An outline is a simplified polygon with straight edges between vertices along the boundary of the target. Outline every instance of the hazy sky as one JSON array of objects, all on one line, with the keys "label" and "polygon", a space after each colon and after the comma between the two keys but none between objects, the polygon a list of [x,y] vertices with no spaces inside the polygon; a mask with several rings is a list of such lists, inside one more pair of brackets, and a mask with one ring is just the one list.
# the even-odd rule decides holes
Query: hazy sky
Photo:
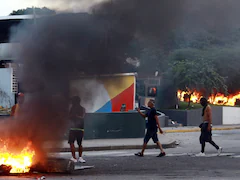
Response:
[{"label": "hazy sky", "polygon": [[90,7],[92,5],[99,2],[103,1],[105,0],[0,0],[0,16],[6,16],[10,14],[13,10],[22,9],[28,7],[36,6],[37,7],[41,7],[45,6],[50,8],[54,8],[58,10],[62,10],[69,9],[74,12],[81,11],[83,11]]}]

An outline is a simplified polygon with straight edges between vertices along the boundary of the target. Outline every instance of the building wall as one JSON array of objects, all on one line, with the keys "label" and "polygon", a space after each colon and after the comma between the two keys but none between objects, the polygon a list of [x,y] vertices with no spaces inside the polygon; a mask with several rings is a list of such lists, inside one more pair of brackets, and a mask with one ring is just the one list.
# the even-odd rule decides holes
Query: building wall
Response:
[{"label": "building wall", "polygon": [[240,124],[240,108],[238,107],[223,107],[223,123],[224,125],[235,124]]},{"label": "building wall", "polygon": [[140,138],[144,137],[145,131],[145,120],[136,112],[122,112],[118,113],[87,113],[86,115],[85,126],[85,131],[84,138],[87,139],[107,139],[128,138]]},{"label": "building wall", "polygon": [[16,58],[16,54],[20,49],[20,44],[18,43],[0,43],[0,60],[14,60]]},{"label": "building wall", "polygon": [[12,91],[12,68],[0,68],[0,106],[7,107],[9,108],[14,105],[15,94]]},{"label": "building wall", "polygon": [[135,74],[129,75],[104,76],[92,78],[93,77],[86,78],[82,78],[71,82],[71,97],[76,95],[80,96],[82,100],[82,104],[86,109],[88,113],[97,112],[119,112],[121,108],[122,104],[126,104],[126,111],[135,109]]},{"label": "building wall", "polygon": [[[202,122],[202,118],[201,113],[202,113],[202,109],[196,109],[194,110],[162,110],[161,112],[165,113],[166,117],[167,116],[174,121],[176,121],[179,123],[184,125],[185,126],[197,126]],[[228,119],[227,120],[228,114],[228,113],[225,113],[225,117],[223,116],[224,114],[223,110],[225,107],[212,106],[212,121],[213,125],[222,125],[225,120],[226,124],[232,124],[232,121]],[[232,112],[231,107],[228,107],[231,109],[228,109],[229,113],[230,114],[232,114],[229,112]],[[239,118],[239,123],[237,124],[240,124],[240,120]],[[240,107],[239,110],[240,112]]]}]

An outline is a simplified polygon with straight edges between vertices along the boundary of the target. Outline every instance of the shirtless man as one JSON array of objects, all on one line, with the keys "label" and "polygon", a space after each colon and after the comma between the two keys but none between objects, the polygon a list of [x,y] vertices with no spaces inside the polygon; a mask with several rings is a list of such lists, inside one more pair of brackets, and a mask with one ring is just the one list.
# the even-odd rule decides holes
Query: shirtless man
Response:
[{"label": "shirtless man", "polygon": [[218,155],[220,155],[222,151],[222,148],[215,144],[215,143],[212,139],[212,113],[211,108],[208,104],[208,102],[206,98],[201,98],[200,102],[203,107],[202,113],[203,121],[201,125],[199,126],[201,129],[200,141],[201,147],[202,148],[200,153],[195,156],[205,156],[205,143],[208,142],[216,148],[218,152]]}]

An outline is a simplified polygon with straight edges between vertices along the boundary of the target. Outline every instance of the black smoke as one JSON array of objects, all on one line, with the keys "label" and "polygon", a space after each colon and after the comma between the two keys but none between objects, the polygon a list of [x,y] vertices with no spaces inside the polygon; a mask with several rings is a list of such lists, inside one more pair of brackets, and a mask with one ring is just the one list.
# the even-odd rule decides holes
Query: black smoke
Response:
[{"label": "black smoke", "polygon": [[54,141],[61,140],[63,133],[67,130],[68,122],[69,88],[69,84],[72,79],[76,79],[83,75],[94,75],[118,73],[125,70],[130,66],[125,62],[129,55],[125,55],[130,43],[136,38],[154,40],[157,38],[164,41],[170,31],[176,27],[181,16],[183,2],[177,1],[154,0],[150,2],[142,0],[133,0],[131,1],[122,0],[101,3],[93,7],[91,14],[77,13],[78,14],[69,13],[39,18],[31,24],[22,24],[18,27],[18,31],[11,34],[11,42],[21,42],[21,50],[16,52],[17,56],[17,62],[22,64],[19,76],[19,80],[26,95],[26,100],[19,116],[16,121],[12,121],[8,127],[9,135],[16,146],[21,146],[20,139],[24,142],[30,140],[36,148],[38,159],[44,159],[46,151],[43,150],[44,142],[51,140]]}]

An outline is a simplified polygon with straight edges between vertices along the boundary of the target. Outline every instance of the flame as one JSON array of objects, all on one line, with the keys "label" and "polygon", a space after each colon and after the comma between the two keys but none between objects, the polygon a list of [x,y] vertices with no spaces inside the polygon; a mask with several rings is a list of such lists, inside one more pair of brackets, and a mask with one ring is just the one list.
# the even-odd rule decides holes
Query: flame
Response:
[{"label": "flame", "polygon": [[4,165],[11,166],[12,168],[10,172],[11,173],[26,173],[30,171],[30,168],[32,164],[34,155],[35,155],[35,151],[31,149],[31,145],[30,143],[19,153],[14,153],[10,151],[9,150],[6,144],[6,142],[2,149],[0,149],[0,165]]},{"label": "flame", "polygon": [[[202,96],[198,92],[194,91],[191,96],[190,101],[194,103],[200,102],[198,101],[200,100]],[[188,101],[190,100],[188,99],[185,100],[185,95],[189,95],[190,93],[189,92],[181,91],[180,90],[176,93],[178,94],[178,99],[179,97],[180,101]]]},{"label": "flame", "polygon": [[[224,94],[218,93],[215,95],[211,95],[208,99],[209,103],[216,105],[220,105],[235,106],[237,100],[240,100],[240,92],[233,95],[225,96]],[[199,103],[200,100],[202,96],[200,92],[194,91],[191,96],[190,101],[194,103]],[[177,94],[180,101],[188,101],[188,99],[185,99],[183,96],[191,94],[188,92],[178,90]]]}]

